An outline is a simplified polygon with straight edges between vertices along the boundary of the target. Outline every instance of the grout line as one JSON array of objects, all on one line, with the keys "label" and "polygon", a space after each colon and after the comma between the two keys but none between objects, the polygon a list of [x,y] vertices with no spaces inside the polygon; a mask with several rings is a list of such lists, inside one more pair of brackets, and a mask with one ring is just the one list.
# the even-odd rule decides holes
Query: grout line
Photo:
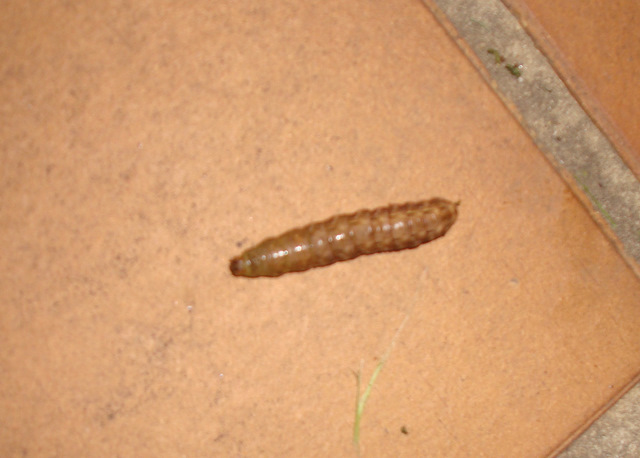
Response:
[{"label": "grout line", "polygon": [[638,179],[640,176],[640,151],[636,151],[627,137],[626,133],[620,130],[606,109],[598,99],[593,96],[593,92],[575,71],[573,66],[529,8],[526,0],[500,0],[518,20],[520,24],[532,39],[535,45],[547,58],[549,62],[585,111],[615,147],[619,155]]},{"label": "grout line", "polygon": [[498,0],[422,0],[519,122],[590,213],[636,275],[640,278],[640,183],[621,158],[613,145],[582,108],[512,13]]}]

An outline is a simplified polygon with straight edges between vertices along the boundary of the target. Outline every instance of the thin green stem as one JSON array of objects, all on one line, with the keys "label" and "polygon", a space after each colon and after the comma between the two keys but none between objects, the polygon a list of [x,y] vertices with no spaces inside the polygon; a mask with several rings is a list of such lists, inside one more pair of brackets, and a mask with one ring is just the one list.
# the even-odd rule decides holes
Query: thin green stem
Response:
[{"label": "thin green stem", "polygon": [[416,290],[409,309],[404,318],[401,324],[396,331],[390,343],[380,361],[376,366],[364,392],[361,395],[361,377],[363,366],[363,361],[361,360],[360,368],[356,375],[357,388],[356,392],[355,413],[353,436],[353,442],[360,456],[360,449],[359,445],[360,435],[360,426],[362,417],[366,403],[372,391],[373,386],[387,361],[395,345],[397,339],[411,316],[419,295],[426,276],[427,269],[423,269],[419,281],[419,286]]}]

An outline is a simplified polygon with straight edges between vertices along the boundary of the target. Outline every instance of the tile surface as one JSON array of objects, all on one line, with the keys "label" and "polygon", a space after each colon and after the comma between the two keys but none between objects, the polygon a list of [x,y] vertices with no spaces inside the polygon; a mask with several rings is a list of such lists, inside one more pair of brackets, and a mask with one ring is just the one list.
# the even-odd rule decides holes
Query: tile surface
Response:
[{"label": "tile surface", "polygon": [[[367,380],[406,316],[410,315],[373,390],[362,419],[361,452],[376,456],[416,456],[427,449],[432,456],[540,456],[551,452],[632,380],[639,364],[640,283],[580,202],[433,17],[420,2],[254,2],[213,4],[209,2],[64,4],[8,1],[0,5],[0,104],[5,122],[0,123],[0,270],[0,293],[4,306],[0,319],[0,447],[6,456],[204,456],[356,456],[352,438],[356,370]],[[341,212],[435,196],[462,200],[459,220],[446,237],[414,251],[374,256],[277,279],[245,280],[230,276],[227,260],[248,245],[287,229]]]}]

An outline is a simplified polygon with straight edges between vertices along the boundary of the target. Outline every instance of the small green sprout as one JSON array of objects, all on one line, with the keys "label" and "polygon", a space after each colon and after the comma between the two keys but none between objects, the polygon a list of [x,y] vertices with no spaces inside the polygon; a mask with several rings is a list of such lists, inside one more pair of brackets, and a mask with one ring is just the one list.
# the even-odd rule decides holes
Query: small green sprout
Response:
[{"label": "small green sprout", "polygon": [[487,51],[488,53],[493,55],[495,60],[496,65],[497,64],[500,64],[504,62],[505,60],[505,58],[496,50],[492,48],[489,48]]},{"label": "small green sprout", "polygon": [[522,72],[523,66],[522,64],[509,64],[505,65],[505,67],[510,73],[516,77],[518,77],[522,76]]}]

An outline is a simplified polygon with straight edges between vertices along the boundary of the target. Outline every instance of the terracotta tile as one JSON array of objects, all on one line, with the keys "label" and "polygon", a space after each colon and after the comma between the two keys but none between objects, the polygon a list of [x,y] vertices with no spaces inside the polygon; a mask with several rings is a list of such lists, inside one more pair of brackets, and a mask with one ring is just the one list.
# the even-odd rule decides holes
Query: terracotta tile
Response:
[{"label": "terracotta tile", "polygon": [[[1,448],[7,455],[116,456],[342,456],[355,454],[352,439],[356,370],[367,380],[408,313],[409,317],[373,389],[362,420],[361,450],[374,456],[536,456],[549,453],[634,378],[638,364],[640,283],[536,146],[426,9],[418,2],[216,3],[198,1],[168,5],[5,3],[0,7],[1,140],[3,165],[0,175],[0,292]],[[461,200],[460,218],[447,236],[419,249],[364,258],[277,279],[248,280],[231,277],[227,260],[250,242],[331,214],[436,195]]]}]

